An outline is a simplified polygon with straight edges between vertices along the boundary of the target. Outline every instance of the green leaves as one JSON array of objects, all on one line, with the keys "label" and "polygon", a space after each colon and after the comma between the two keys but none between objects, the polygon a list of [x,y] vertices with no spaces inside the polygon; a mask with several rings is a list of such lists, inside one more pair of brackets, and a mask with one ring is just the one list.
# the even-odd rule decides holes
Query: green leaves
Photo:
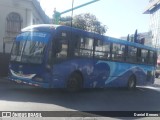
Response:
[{"label": "green leaves", "polygon": [[93,32],[97,33],[102,34],[106,33],[107,29],[105,25],[104,25],[99,21],[98,20],[95,15],[88,13],[84,13],[86,14],[80,14],[73,17],[73,19],[69,16],[61,18],[60,20],[60,24],[62,25],[71,26],[71,19],[72,21],[72,25],[73,27],[81,29],[86,31]]}]

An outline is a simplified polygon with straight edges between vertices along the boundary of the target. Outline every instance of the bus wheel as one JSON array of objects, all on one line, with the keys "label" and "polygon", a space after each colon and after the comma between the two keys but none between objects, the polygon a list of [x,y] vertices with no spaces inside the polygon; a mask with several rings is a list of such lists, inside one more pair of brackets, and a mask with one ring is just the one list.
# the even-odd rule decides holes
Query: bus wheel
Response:
[{"label": "bus wheel", "polygon": [[127,86],[129,90],[132,90],[136,88],[136,80],[135,76],[131,76],[128,81],[128,86]]},{"label": "bus wheel", "polygon": [[83,85],[83,81],[82,76],[78,73],[75,73],[71,74],[71,75],[68,80],[67,83],[67,90],[71,92],[81,91],[79,90],[81,90]]}]

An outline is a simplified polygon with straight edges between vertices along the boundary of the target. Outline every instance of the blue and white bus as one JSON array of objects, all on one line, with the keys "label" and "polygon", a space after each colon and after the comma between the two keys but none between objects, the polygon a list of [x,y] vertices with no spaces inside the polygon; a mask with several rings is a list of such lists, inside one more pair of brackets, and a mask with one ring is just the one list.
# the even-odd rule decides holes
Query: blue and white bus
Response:
[{"label": "blue and white bus", "polygon": [[69,90],[78,90],[82,88],[94,88],[117,87],[127,87],[131,90],[137,86],[152,84],[154,83],[154,79],[156,63],[157,56],[156,49],[140,44],[114,38],[97,34],[66,26],[52,25],[35,25],[22,29],[21,33],[17,36],[12,48],[9,68],[10,72],[9,75],[9,79],[16,82],[39,87],[48,88],[66,88]]}]

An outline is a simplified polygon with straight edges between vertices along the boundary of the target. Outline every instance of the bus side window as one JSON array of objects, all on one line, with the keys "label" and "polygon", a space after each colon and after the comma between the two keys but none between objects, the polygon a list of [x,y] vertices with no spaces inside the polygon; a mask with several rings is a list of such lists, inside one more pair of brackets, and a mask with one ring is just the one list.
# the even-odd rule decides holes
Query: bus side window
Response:
[{"label": "bus side window", "polygon": [[93,57],[93,45],[94,39],[92,38],[86,37],[84,38],[85,44],[85,48],[86,49],[82,50],[82,54],[87,57]]},{"label": "bus side window", "polygon": [[137,62],[137,48],[130,46],[128,46],[128,53],[126,59],[127,62],[133,62],[133,63]]},{"label": "bus side window", "polygon": [[157,61],[157,53],[152,51],[149,51],[149,59],[148,63],[152,65],[156,65]]},{"label": "bus side window", "polygon": [[157,65],[157,61],[158,57],[156,50],[154,53],[154,65],[156,66]]},{"label": "bus side window", "polygon": [[112,51],[112,60],[120,61],[124,61],[125,59],[125,55],[124,57],[125,51],[125,45],[124,45],[113,43],[113,44],[112,48],[113,46]]},{"label": "bus side window", "polygon": [[75,43],[73,44],[74,50],[74,56],[80,56],[80,49],[81,37],[77,35],[78,36],[73,36],[72,40],[73,39],[72,41]]},{"label": "bus side window", "polygon": [[68,51],[68,42],[67,33],[63,32],[62,32],[60,37],[58,38],[56,38],[56,46],[55,44],[56,50],[56,54],[57,58],[63,59],[67,58],[68,54],[67,55]]},{"label": "bus side window", "polygon": [[94,57],[100,59],[110,59],[111,55],[110,50],[111,46],[110,48],[111,44],[112,43],[101,41],[103,40],[95,40],[95,48]]},{"label": "bus side window", "polygon": [[154,56],[154,52],[152,51],[150,51],[149,54],[149,62],[147,63],[152,64],[154,64],[154,58],[153,60]]},{"label": "bus side window", "polygon": [[75,51],[75,56],[87,57],[88,58],[93,57],[93,40],[94,42],[93,38],[85,37],[86,38],[81,37],[80,36],[77,40]]},{"label": "bus side window", "polygon": [[148,63],[148,50],[142,49],[141,52],[141,62],[144,63]]}]

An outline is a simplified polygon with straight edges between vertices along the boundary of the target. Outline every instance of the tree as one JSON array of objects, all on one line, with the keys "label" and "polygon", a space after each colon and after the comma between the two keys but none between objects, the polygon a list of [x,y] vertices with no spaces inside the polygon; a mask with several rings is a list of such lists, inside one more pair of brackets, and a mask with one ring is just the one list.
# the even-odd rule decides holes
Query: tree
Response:
[{"label": "tree", "polygon": [[71,19],[72,21],[72,26],[76,28],[77,28],[91,32],[93,32],[97,33],[102,34],[106,33],[107,29],[105,25],[104,25],[99,21],[98,20],[95,15],[88,13],[84,13],[86,14],[80,14],[73,17],[73,19],[69,16],[61,18],[60,20],[60,24],[63,25],[71,26]]}]

